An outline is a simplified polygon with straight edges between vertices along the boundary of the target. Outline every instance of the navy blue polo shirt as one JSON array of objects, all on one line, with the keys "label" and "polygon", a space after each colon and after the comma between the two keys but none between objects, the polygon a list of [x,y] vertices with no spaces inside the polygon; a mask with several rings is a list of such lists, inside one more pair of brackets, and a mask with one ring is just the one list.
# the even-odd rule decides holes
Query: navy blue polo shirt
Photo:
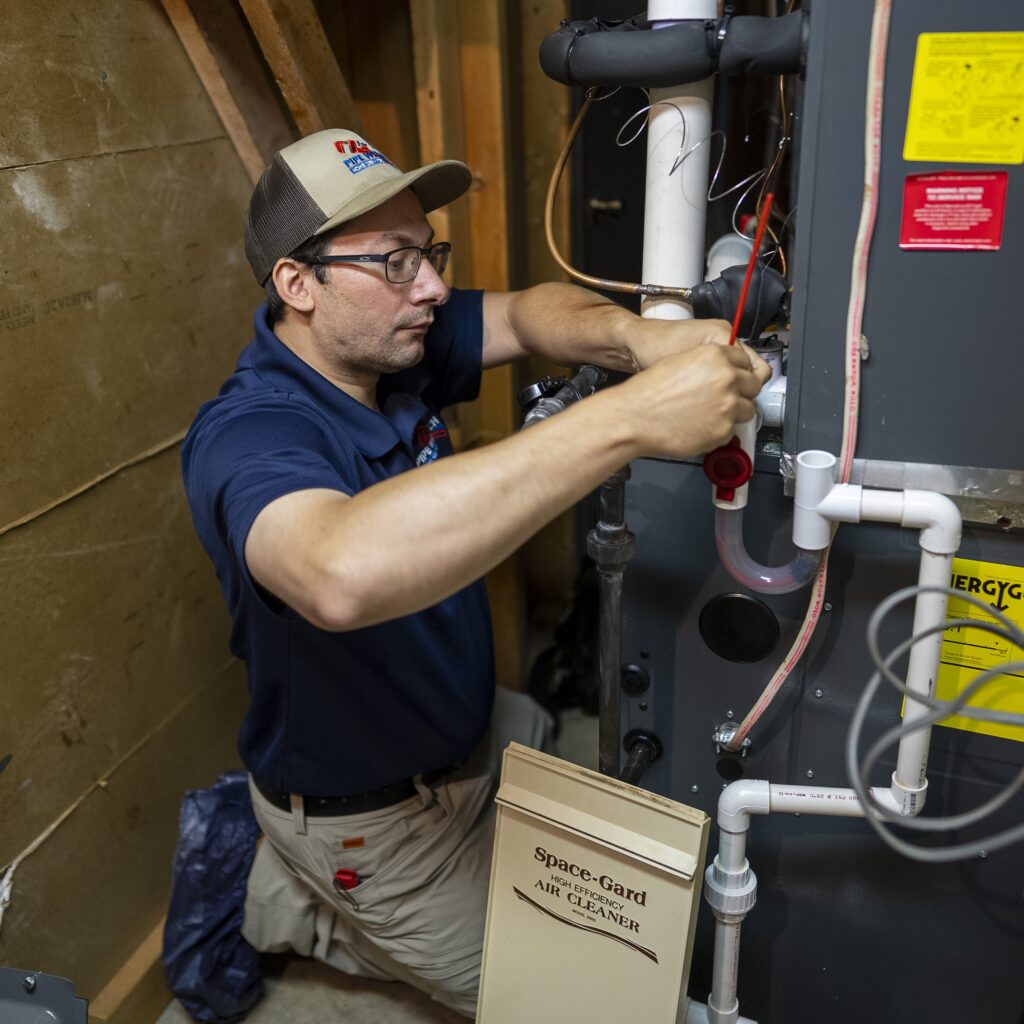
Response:
[{"label": "navy blue polo shirt", "polygon": [[[201,407],[181,449],[185,485],[199,538],[214,563],[233,621],[230,650],[247,665],[250,702],[238,739],[241,758],[253,775],[280,791],[322,796],[359,794],[463,759],[478,745],[489,723],[495,685],[490,617],[482,580],[421,612],[359,630],[335,633],[317,628],[255,584],[244,563],[244,543],[257,513],[278,496],[310,488],[330,488],[349,495],[452,452],[441,409],[477,396],[481,371],[482,293],[453,290],[425,338],[425,357],[416,367],[380,378],[377,412],[365,407],[307,365],[274,335],[262,306],[256,315],[255,336],[217,397]],[[407,512],[425,547],[447,525],[410,507]]]}]

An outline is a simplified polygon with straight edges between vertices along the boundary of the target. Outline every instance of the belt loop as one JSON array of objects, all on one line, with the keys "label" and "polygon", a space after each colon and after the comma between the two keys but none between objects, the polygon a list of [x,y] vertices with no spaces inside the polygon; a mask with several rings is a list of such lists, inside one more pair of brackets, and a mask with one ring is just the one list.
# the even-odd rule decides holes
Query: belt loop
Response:
[{"label": "belt loop", "polygon": [[303,796],[296,794],[290,794],[290,801],[292,817],[295,828],[296,835],[307,835],[307,829],[306,816]]}]

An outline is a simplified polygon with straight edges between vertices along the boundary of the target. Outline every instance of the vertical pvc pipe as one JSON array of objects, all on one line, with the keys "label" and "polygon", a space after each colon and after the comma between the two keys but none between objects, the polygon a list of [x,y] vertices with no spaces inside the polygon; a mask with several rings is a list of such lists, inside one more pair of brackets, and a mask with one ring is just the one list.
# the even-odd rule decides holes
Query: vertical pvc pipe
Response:
[{"label": "vertical pvc pipe", "polygon": [[[643,281],[652,283],[689,288],[703,280],[710,144],[696,145],[711,136],[712,122],[713,81],[709,79],[691,85],[652,90],[647,130],[647,163],[643,258]],[[657,30],[658,24],[691,19],[716,19],[718,10],[715,0],[650,0],[647,15]],[[690,308],[679,300],[668,298],[644,298],[642,316],[660,319],[681,319],[693,317]]]},{"label": "vertical pvc pipe", "polygon": [[[926,774],[931,728],[926,728],[903,737],[900,743],[896,771],[893,778],[895,795],[902,805],[902,814],[916,814],[919,810],[927,784]],[[912,692],[933,695],[941,653],[942,634],[935,634],[915,644],[910,653],[907,675],[907,686]],[[916,600],[912,631],[914,635],[945,620],[948,600],[944,593],[919,593]],[[922,550],[918,583],[923,586],[947,586],[950,578],[953,554],[937,554]],[[910,724],[929,713],[927,706],[907,698],[903,723]]]},{"label": "vertical pvc pipe", "polygon": [[712,991],[708,999],[708,1019],[711,1024],[732,1024],[739,1018],[737,992],[741,920],[716,918]]}]

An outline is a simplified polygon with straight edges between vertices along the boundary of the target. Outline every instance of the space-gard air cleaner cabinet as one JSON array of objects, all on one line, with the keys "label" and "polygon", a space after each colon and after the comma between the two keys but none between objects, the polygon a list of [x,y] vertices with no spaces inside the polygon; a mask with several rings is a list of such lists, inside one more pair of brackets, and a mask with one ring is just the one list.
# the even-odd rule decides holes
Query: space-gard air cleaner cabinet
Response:
[{"label": "space-gard air cleaner cabinet", "polygon": [[709,823],[702,812],[513,743],[504,753],[486,928],[478,1019],[484,1024],[585,1020],[675,1021],[688,972]]}]

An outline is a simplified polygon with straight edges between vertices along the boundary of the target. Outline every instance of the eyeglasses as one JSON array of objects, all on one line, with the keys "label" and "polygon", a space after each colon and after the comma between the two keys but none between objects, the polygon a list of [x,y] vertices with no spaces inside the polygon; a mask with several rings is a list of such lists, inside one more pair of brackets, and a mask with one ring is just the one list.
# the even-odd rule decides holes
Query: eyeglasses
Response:
[{"label": "eyeglasses", "polygon": [[328,255],[306,259],[302,261],[312,265],[329,265],[349,263],[384,263],[385,277],[390,283],[399,284],[408,283],[414,280],[418,273],[424,255],[438,275],[443,275],[451,250],[451,244],[447,242],[437,242],[427,247],[406,246],[379,254],[337,255]]}]

